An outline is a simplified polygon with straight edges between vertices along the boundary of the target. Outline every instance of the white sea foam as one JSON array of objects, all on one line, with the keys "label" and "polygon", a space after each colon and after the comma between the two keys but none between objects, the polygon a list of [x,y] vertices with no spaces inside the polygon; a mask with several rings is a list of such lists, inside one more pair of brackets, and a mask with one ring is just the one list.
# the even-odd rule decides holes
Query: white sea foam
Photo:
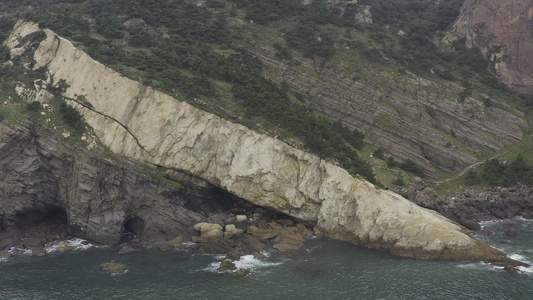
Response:
[{"label": "white sea foam", "polygon": [[32,251],[29,249],[25,248],[9,247],[11,248],[7,251],[10,252],[12,254],[16,254],[18,255],[22,254],[31,255]]},{"label": "white sea foam", "polygon": [[527,219],[520,216],[517,216],[510,219],[494,219],[486,221],[483,221],[479,222],[480,226],[483,227],[490,227],[497,224],[516,223],[516,221],[518,221],[528,223],[533,223],[533,219]]},{"label": "white sea foam", "polygon": [[[245,255],[240,257],[239,261],[234,261],[237,270],[240,269],[247,269],[253,272],[259,270],[263,270],[270,267],[277,266],[282,264],[282,262],[271,262],[255,258],[254,255]],[[217,270],[220,266],[222,261],[225,257],[224,255],[219,255],[215,256],[219,261],[210,264],[203,270],[210,272],[214,272],[221,273]],[[268,257],[268,252],[262,252],[262,254]]]},{"label": "white sea foam", "polygon": [[93,247],[97,247],[96,246],[83,239],[79,238],[75,238],[70,240],[62,241],[56,241],[46,248],[47,253],[64,250],[65,247],[68,247],[68,250],[86,250]]},{"label": "white sea foam", "polygon": [[261,260],[256,258],[252,255],[245,255],[240,258],[240,260],[235,262],[235,264],[238,269],[243,268],[252,270],[271,267],[274,266],[280,265],[283,263],[281,262],[272,262]]},{"label": "white sea foam", "polygon": [[473,263],[468,263],[457,265],[461,268],[466,269],[477,269],[492,270],[496,271],[497,270],[503,270],[503,267],[495,266],[488,263],[482,262],[471,262]]}]

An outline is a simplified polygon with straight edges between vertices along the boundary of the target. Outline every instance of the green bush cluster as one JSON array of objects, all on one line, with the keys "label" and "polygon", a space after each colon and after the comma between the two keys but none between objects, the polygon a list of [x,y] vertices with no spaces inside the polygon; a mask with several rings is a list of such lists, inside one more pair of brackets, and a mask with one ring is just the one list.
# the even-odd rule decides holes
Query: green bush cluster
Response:
[{"label": "green bush cluster", "polygon": [[516,185],[517,183],[528,184],[533,184],[533,166],[529,166],[522,155],[520,154],[511,162],[503,162],[497,159],[492,159],[485,162],[481,167],[476,170],[472,170],[468,171],[464,178],[464,182],[468,185],[482,185],[486,184],[490,185],[509,186]]},{"label": "green bush cluster", "polygon": [[423,177],[424,173],[424,171],[422,167],[412,160],[410,159],[408,159],[399,164],[399,167],[403,170],[411,173],[418,176]]}]

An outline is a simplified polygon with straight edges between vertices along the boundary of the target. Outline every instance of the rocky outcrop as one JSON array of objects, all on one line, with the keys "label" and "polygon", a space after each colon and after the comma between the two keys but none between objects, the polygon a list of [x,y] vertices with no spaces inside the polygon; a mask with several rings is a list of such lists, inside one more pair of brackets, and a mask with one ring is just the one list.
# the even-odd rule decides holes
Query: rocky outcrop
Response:
[{"label": "rocky outcrop", "polygon": [[398,193],[423,207],[434,210],[472,230],[477,230],[482,229],[477,222],[498,219],[509,219],[515,217],[522,217],[528,219],[533,219],[533,187],[526,185],[518,185],[506,188],[498,187],[492,187],[482,191],[468,188],[460,191],[454,191],[444,195],[438,195],[433,189],[429,187],[419,178],[415,177],[411,186],[400,189]]},{"label": "rocky outcrop", "polygon": [[[315,156],[293,148],[284,143],[195,108],[188,104],[121,76],[97,62],[66,40],[47,30],[47,37],[35,52],[35,68],[45,67],[51,75],[53,85],[63,78],[70,86],[64,95],[74,100],[77,95],[84,95],[90,106],[74,101],[70,103],[81,112],[101,142],[113,152],[148,164],[162,166],[200,178],[217,187],[257,205],[273,209],[315,226],[316,233],[377,249],[391,250],[394,254],[408,257],[425,258],[486,260],[496,262],[507,259],[502,253],[467,235],[464,228],[429,210],[424,209],[389,191],[377,190],[369,183],[353,178],[344,170]],[[88,167],[87,176],[76,176],[78,189],[68,191],[73,194],[63,198],[71,205],[87,215],[85,232],[100,225],[103,231],[119,227],[114,214],[106,210],[110,205],[119,207],[133,203],[116,197],[91,196],[106,200],[86,208],[87,198],[76,196],[76,192],[105,182],[97,171],[106,165],[96,168]],[[150,220],[150,209],[143,209],[176,203],[175,199],[151,204],[149,199],[128,195],[140,205],[136,214],[145,221]],[[168,216],[162,226],[182,226],[181,219],[190,220],[196,216],[193,212],[176,217]],[[22,32],[30,32],[31,24],[20,24],[7,42],[12,48]],[[170,206],[163,210],[173,212],[177,209]],[[111,186],[102,191],[118,191]],[[126,208],[128,215],[133,211]],[[73,168],[79,172],[85,169]],[[142,185],[136,182],[138,188]]]},{"label": "rocky outcrop", "polygon": [[118,263],[111,262],[107,262],[102,264],[101,265],[102,270],[106,271],[111,275],[122,275],[126,273],[127,273],[128,269],[126,265]]},{"label": "rocky outcrop", "polygon": [[455,220],[472,220],[477,222],[495,219],[503,219],[517,217],[521,217],[529,219],[533,219],[533,190],[531,186],[521,185],[507,188],[496,187],[488,189],[485,191],[477,191],[470,189],[466,189],[463,191],[459,191],[438,197],[436,203],[432,208],[449,217]]},{"label": "rocky outcrop", "polygon": [[[476,46],[482,49],[485,55],[492,60],[497,71],[503,82],[520,92],[527,93],[533,93],[533,29],[531,25],[533,21],[533,8],[529,0],[487,0],[483,1],[471,0],[466,0],[462,7],[460,16],[454,25],[455,33],[458,37],[465,38],[468,47]],[[495,48],[501,45],[501,49]]]}]

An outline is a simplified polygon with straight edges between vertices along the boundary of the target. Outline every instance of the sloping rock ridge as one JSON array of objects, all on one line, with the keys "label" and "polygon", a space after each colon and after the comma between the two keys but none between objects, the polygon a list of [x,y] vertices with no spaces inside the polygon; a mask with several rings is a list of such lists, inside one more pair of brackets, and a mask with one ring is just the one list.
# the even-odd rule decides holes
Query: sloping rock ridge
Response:
[{"label": "sloping rock ridge", "polygon": [[[483,50],[486,55],[490,55],[495,67],[503,82],[520,92],[527,93],[533,92],[533,14],[533,7],[531,1],[527,0],[487,0],[483,1],[471,0],[466,0],[462,7],[460,16],[454,25],[456,35],[460,37],[466,37],[467,46],[475,45]],[[493,54],[490,48],[495,46],[502,46],[501,51]]]},{"label": "sloping rock ridge", "polygon": [[[420,258],[465,259],[499,261],[507,259],[502,253],[467,235],[464,228],[434,212],[420,207],[392,192],[376,189],[369,183],[353,178],[346,171],[315,156],[291,147],[284,143],[213,115],[124,77],[95,61],[68,41],[47,30],[47,37],[35,52],[35,68],[46,67],[56,84],[61,78],[70,84],[65,96],[85,95],[93,108],[70,101],[82,114],[102,143],[114,152],[144,163],[162,166],[191,174],[254,204],[270,208],[315,225],[315,233],[373,248],[388,250],[397,255]],[[33,24],[23,23],[18,25],[7,43],[12,48],[20,36],[39,29]]]}]

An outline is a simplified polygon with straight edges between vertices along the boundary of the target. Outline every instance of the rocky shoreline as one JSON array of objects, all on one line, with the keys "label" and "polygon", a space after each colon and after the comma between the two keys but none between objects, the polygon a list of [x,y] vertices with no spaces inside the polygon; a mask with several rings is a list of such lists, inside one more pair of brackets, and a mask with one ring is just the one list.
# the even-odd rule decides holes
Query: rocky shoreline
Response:
[{"label": "rocky shoreline", "polygon": [[[137,235],[132,228],[125,228],[119,244],[121,246],[119,254],[126,254],[143,248],[156,247],[161,251],[169,251],[183,249],[197,253],[225,255],[220,265],[220,272],[230,272],[237,277],[247,272],[232,268],[235,262],[245,255],[253,255],[258,259],[266,259],[264,251],[298,251],[304,246],[305,238],[313,234],[313,224],[305,224],[278,212],[254,205],[242,200],[234,201],[224,212],[210,213],[202,220],[186,229],[181,235],[173,236],[145,233]],[[526,186],[519,186],[511,188],[491,188],[484,192],[474,191],[469,189],[439,196],[419,178],[415,178],[412,187],[399,191],[407,198],[424,207],[433,209],[471,230],[483,233],[479,221],[517,217],[533,218],[533,188]],[[63,241],[74,238],[75,234],[70,233],[64,212],[58,210],[57,212],[50,212],[38,222],[21,223],[14,227],[0,231],[0,260],[7,260],[14,256],[30,251],[32,256],[44,256],[51,247],[59,251],[68,251],[76,248]],[[32,218],[38,217],[32,214]]]},{"label": "rocky shoreline", "polygon": [[[139,236],[130,231],[125,231],[120,241],[121,246],[119,254],[126,254],[144,248],[157,247],[162,251],[169,251],[179,248],[203,254],[215,254],[224,255],[228,261],[236,261],[245,255],[253,255],[259,259],[267,259],[261,252],[270,251],[274,249],[281,251],[298,251],[304,246],[305,237],[313,235],[311,229],[306,224],[298,222],[282,214],[241,201],[234,203],[232,208],[226,212],[213,214],[204,220],[187,229],[186,233],[169,239],[161,235],[145,235]],[[77,248],[64,241],[75,238],[69,232],[67,223],[58,215],[51,215],[36,223],[24,224],[0,232],[0,260],[6,260],[17,255],[30,252],[32,256],[45,256],[48,250],[67,251]]]},{"label": "rocky shoreline", "polygon": [[533,219],[533,187],[525,185],[517,185],[509,188],[493,187],[483,191],[479,191],[471,189],[465,189],[461,191],[452,192],[445,195],[439,195],[420,178],[414,178],[411,187],[400,189],[399,193],[406,198],[423,207],[435,210],[450,219],[457,222],[471,230],[477,231],[482,229],[478,222],[499,219],[509,219],[515,217],[522,217],[526,219]]}]

